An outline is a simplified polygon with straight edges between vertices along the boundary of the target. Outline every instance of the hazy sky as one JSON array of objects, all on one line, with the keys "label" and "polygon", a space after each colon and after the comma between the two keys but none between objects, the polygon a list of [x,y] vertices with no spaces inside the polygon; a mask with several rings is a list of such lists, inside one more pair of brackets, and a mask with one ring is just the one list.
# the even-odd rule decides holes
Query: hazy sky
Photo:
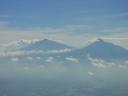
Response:
[{"label": "hazy sky", "polygon": [[85,45],[88,41],[94,40],[96,38],[104,38],[108,40],[113,42],[118,43],[123,46],[128,48],[128,43],[127,45],[128,39],[128,0],[0,0],[0,44],[20,39],[39,39],[48,38],[56,40],[62,40],[62,41],[75,46],[81,46]]}]

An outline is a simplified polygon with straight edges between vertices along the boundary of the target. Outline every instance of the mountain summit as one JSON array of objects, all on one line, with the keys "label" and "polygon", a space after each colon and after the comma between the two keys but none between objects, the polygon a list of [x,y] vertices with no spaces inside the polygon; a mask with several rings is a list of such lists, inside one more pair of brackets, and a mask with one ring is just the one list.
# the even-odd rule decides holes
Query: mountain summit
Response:
[{"label": "mountain summit", "polygon": [[21,49],[22,50],[30,50],[28,51],[33,50],[41,50],[45,51],[54,50],[60,50],[67,49],[71,49],[72,47],[66,45],[58,42],[47,39],[43,39],[45,40],[40,40],[32,43],[28,45]]}]

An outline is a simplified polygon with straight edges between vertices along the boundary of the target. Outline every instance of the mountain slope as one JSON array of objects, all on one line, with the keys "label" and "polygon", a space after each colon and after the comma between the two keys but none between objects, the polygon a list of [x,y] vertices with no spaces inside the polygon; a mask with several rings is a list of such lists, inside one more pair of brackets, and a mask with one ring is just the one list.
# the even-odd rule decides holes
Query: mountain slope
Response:
[{"label": "mountain slope", "polygon": [[105,58],[109,58],[107,59],[112,58],[115,59],[113,58],[120,59],[127,58],[128,56],[128,50],[127,50],[124,48],[119,46],[105,41],[101,39],[97,39],[99,40],[93,43],[84,49],[88,52],[86,53],[88,53],[92,56],[94,57]]}]

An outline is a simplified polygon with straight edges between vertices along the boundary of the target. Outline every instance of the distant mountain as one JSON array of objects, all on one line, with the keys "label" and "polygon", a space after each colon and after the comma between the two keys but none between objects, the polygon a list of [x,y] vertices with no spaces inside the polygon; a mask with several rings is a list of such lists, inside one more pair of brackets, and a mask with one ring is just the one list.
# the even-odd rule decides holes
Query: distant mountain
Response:
[{"label": "distant mountain", "polygon": [[[66,45],[58,42],[46,39],[42,40],[40,40],[33,42],[25,44],[25,46],[24,45],[23,41],[22,41],[17,44],[22,45],[25,47],[21,47],[20,46],[20,50],[16,51],[17,52],[14,51],[2,53],[0,55],[0,62],[6,63],[10,60],[12,62],[17,62],[21,64],[33,63],[38,64],[59,63],[69,65],[73,63],[78,64],[90,64],[90,60],[94,59],[95,61],[100,60],[111,62],[117,62],[121,64],[126,61],[128,60],[128,50],[124,48],[109,42],[105,41],[101,39],[99,39],[96,41],[85,47],[77,49],[73,49],[72,48],[72,47]],[[67,50],[67,49],[71,49],[73,50],[67,51]],[[41,51],[39,50],[43,50],[43,52]],[[101,63],[103,63],[102,61]],[[90,58],[92,59],[89,59]]]},{"label": "distant mountain", "polygon": [[72,49],[73,47],[68,46],[64,44],[54,41],[46,39],[42,40],[40,40],[29,44],[26,46],[21,48],[21,50],[29,51],[32,50],[41,50],[46,51],[59,50]]},{"label": "distant mountain", "polygon": [[75,51],[70,52],[70,54],[71,54],[78,57],[82,58],[82,57],[84,58],[88,56],[89,55],[92,57],[97,58],[110,60],[111,59],[118,59],[116,60],[121,59],[128,59],[128,50],[124,48],[119,46],[105,41],[101,39],[98,39],[98,40],[83,48],[75,50]]}]

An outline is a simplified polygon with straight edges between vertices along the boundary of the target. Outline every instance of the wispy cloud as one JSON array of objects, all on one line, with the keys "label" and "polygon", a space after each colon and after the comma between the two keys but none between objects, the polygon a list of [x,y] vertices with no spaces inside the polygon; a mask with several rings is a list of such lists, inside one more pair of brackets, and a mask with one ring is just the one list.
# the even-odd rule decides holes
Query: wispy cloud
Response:
[{"label": "wispy cloud", "polygon": [[10,14],[0,14],[0,18],[9,18],[16,17],[14,15]]},{"label": "wispy cloud", "polygon": [[124,33],[122,34],[127,33],[128,33],[128,28],[126,27],[118,27],[114,28],[110,28],[101,30],[103,32],[110,32],[114,34],[121,33],[121,34]]},{"label": "wispy cloud", "polygon": [[116,17],[121,17],[128,16],[128,12],[124,12],[126,13],[115,14]]},{"label": "wispy cloud", "polygon": [[26,19],[24,18],[29,19],[27,18],[31,19],[29,18],[33,19],[37,19],[45,17],[43,16],[45,15],[36,14],[28,15],[24,15],[20,16],[22,15],[9,14],[0,14],[0,18],[4,19],[3,18],[9,19],[7,18],[19,18],[17,19],[21,18],[19,19],[23,18]]},{"label": "wispy cloud", "polygon": [[[85,46],[91,40],[92,40],[102,37],[100,38],[105,38],[105,40],[112,41],[116,42],[128,48],[128,43],[127,45],[128,38],[127,40],[128,32],[128,28],[124,27],[106,28],[98,28],[95,26],[74,24],[75,25],[66,25],[58,27],[34,27],[23,29],[17,28],[13,28],[8,25],[10,23],[5,21],[6,22],[1,22],[2,25],[4,25],[4,29],[1,25],[0,30],[0,44],[4,43],[8,43],[8,42],[17,40],[22,39],[32,40],[33,39],[42,39],[46,38],[54,40],[60,40],[65,42],[70,45],[77,46],[79,45],[79,47],[81,46]],[[7,38],[8,37],[10,38]]]},{"label": "wispy cloud", "polygon": [[0,25],[5,25],[10,23],[6,21],[0,21]]},{"label": "wispy cloud", "polygon": [[102,16],[100,17],[107,18],[111,18],[124,17],[128,17],[128,12],[124,12],[120,13],[117,13],[104,16]]}]

